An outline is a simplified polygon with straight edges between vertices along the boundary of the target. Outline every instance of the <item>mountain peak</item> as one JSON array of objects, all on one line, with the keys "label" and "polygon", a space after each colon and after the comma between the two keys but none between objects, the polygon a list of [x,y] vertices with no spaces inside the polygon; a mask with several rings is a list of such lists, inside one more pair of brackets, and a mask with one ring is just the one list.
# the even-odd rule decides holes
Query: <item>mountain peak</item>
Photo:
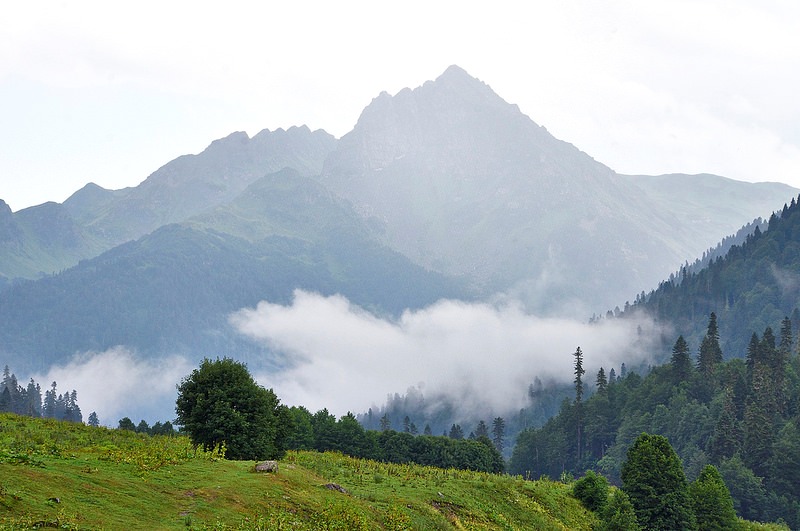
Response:
[{"label": "mountain peak", "polygon": [[448,67],[436,80],[437,81],[448,79],[461,79],[478,80],[473,77],[464,69],[457,65],[453,64]]}]

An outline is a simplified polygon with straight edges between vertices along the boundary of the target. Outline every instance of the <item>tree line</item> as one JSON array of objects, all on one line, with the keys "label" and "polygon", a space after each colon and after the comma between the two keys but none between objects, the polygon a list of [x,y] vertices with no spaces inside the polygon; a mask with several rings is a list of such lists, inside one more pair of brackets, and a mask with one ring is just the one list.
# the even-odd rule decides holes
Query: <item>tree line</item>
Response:
[{"label": "tree line", "polygon": [[303,407],[282,405],[273,391],[257,384],[243,363],[227,358],[213,360],[207,359],[179,384],[176,405],[177,421],[195,444],[210,448],[224,446],[228,457],[234,459],[272,459],[281,457],[288,450],[338,451],[350,456],[397,463],[407,463],[490,472],[502,472],[504,463],[502,456],[490,438],[481,436],[474,439],[459,439],[442,436],[418,435],[386,429],[382,431],[366,430],[351,412],[338,419],[324,408],[313,415]]},{"label": "tree line", "polygon": [[25,388],[19,383],[15,374],[11,372],[10,367],[6,365],[3,372],[3,378],[0,384],[0,413],[8,412],[26,416],[41,418],[53,418],[73,422],[83,422],[82,412],[77,402],[77,392],[73,390],[62,394],[58,392],[56,381],[52,382],[50,389],[46,390],[43,397],[40,385],[31,378]]}]

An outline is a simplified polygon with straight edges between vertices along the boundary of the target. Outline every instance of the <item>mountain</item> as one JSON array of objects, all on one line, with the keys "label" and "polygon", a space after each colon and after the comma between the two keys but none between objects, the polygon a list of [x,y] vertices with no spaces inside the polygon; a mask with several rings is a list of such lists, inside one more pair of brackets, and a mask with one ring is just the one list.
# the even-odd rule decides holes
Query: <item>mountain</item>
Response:
[{"label": "mountain", "polygon": [[0,275],[9,278],[34,278],[73,266],[81,259],[91,258],[124,242],[136,239],[166,224],[179,222],[232,200],[253,182],[267,174],[289,166],[304,175],[315,175],[320,172],[325,158],[333,149],[337,141],[323,130],[311,131],[305,126],[273,131],[264,130],[251,138],[241,131],[214,142],[200,154],[180,156],[157,170],[138,186],[114,191],[104,189],[92,183],[77,191],[61,205],[48,203],[9,215],[7,204],[0,218],[0,234],[8,234],[9,244],[0,248]]},{"label": "mountain", "polygon": [[52,202],[28,208],[12,213],[7,204],[0,199],[0,278],[36,277],[46,275],[73,265],[86,256],[96,254],[104,247],[89,231],[74,220],[64,205]]},{"label": "mountain", "polygon": [[[754,217],[770,214],[738,193],[726,210],[737,212],[720,221],[715,210],[720,201],[711,201],[689,217],[673,209],[682,193],[644,179],[621,176],[568,143],[559,140],[459,67],[452,66],[435,80],[413,90],[405,89],[393,96],[382,92],[363,112],[352,132],[341,138],[336,149],[326,160],[320,181],[354,204],[363,217],[384,226],[383,242],[426,267],[469,280],[486,295],[502,290],[523,297],[532,310],[549,312],[591,307],[656,284],[684,261],[695,256]],[[783,203],[794,192],[725,180],[736,188],[758,189],[760,195],[771,197],[775,206]],[[694,191],[706,178],[684,179],[684,190]]]},{"label": "mountain", "polygon": [[147,357],[180,352],[192,359],[230,352],[259,366],[283,363],[275,354],[249,342],[230,328],[227,319],[231,313],[245,307],[254,307],[262,300],[288,305],[296,288],[332,295],[339,292],[355,303],[379,313],[394,313],[431,304],[440,298],[467,298],[468,292],[441,275],[420,268],[401,255],[376,243],[349,205],[294,170],[286,169],[253,182],[234,202],[184,223],[166,225],[135,241],[128,242],[61,273],[34,281],[20,282],[0,293],[0,314],[4,316],[4,326],[0,328],[0,358],[23,372],[46,370],[53,363],[65,363],[74,352],[97,351],[124,344]]}]

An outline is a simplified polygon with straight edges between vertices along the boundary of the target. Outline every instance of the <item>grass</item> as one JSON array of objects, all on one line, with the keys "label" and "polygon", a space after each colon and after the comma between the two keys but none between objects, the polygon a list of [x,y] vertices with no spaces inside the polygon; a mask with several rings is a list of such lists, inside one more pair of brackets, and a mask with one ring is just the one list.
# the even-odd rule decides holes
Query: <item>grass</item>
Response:
[{"label": "grass", "polygon": [[256,529],[340,530],[469,529],[590,529],[596,518],[569,495],[569,485],[546,481],[530,482],[515,477],[405,465],[395,465],[350,458],[335,453],[291,452],[282,460],[277,474],[254,473],[254,462],[227,461],[217,452],[197,451],[186,437],[152,437],[129,432],[2,414],[0,418],[0,529],[52,528],[71,529],[200,529],[223,530]]},{"label": "grass", "polygon": [[[194,449],[187,438],[154,436],[0,413],[0,530],[44,528],[76,529],[292,530],[502,530],[533,529],[556,530],[590,530],[598,519],[569,495],[571,485],[544,480],[527,481],[517,477],[408,465],[388,464],[346,457],[336,453],[291,452],[280,462],[277,474],[255,473],[254,463],[223,460],[220,450],[210,452]],[[755,525],[749,529],[780,529]]]}]

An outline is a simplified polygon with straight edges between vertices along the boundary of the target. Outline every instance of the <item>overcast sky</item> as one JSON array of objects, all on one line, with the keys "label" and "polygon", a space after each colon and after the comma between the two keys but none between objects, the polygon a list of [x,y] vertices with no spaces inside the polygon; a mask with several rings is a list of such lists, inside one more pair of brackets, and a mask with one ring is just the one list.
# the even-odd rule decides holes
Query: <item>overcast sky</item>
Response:
[{"label": "overcast sky", "polygon": [[550,131],[621,173],[711,172],[746,181],[782,181],[800,187],[800,3],[792,1],[609,1],[493,2],[424,2],[412,0],[391,3],[371,0],[360,2],[94,2],[14,2],[4,7],[0,23],[0,196],[15,210],[50,200],[62,201],[89,181],[114,189],[136,185],[163,164],[182,154],[200,152],[213,140],[240,129],[249,133],[304,124],[340,136],[352,129],[362,109],[383,90],[392,94],[438,76],[451,64],[458,64]]}]

